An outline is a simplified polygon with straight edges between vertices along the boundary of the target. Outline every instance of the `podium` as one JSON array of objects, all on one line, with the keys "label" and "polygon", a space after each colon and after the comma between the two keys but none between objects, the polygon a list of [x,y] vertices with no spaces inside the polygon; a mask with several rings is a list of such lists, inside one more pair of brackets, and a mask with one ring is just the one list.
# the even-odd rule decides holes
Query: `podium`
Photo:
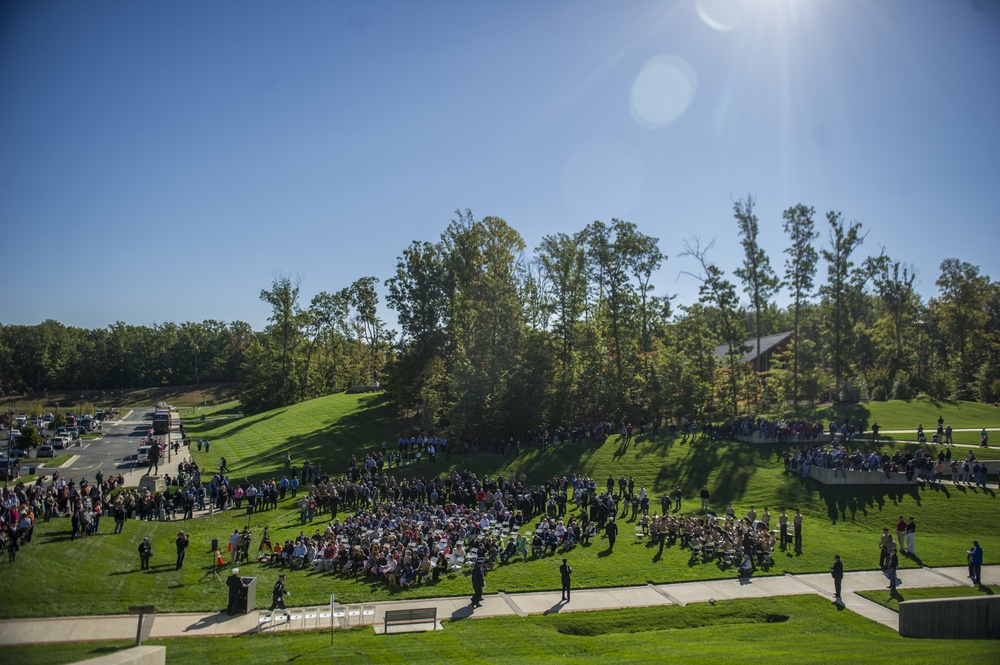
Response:
[{"label": "podium", "polygon": [[256,587],[257,577],[240,577],[243,584],[241,588],[237,605],[237,612],[245,614],[250,613],[256,609]]}]

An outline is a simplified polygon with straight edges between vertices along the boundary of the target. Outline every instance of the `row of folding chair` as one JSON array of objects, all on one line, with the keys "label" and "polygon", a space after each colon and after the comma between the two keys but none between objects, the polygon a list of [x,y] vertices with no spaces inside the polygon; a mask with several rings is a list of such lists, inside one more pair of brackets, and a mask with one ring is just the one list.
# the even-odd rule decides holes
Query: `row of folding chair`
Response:
[{"label": "row of folding chair", "polygon": [[266,629],[283,627],[288,630],[293,628],[303,630],[311,628],[321,628],[326,621],[332,621],[341,628],[349,628],[353,625],[374,624],[376,611],[375,605],[367,605],[361,606],[354,605],[350,606],[335,606],[332,614],[329,607],[319,607],[293,608],[285,610],[258,610],[258,633]]}]

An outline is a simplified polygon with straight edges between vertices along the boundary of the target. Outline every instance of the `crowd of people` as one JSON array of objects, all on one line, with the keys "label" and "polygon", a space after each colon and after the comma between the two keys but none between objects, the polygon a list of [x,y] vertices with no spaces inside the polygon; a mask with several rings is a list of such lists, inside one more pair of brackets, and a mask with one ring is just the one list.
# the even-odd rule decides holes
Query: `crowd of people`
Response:
[{"label": "crowd of people", "polygon": [[978,461],[973,451],[969,450],[963,459],[953,458],[951,446],[934,451],[924,449],[910,450],[871,450],[864,452],[857,448],[852,451],[837,438],[828,446],[814,445],[802,448],[794,453],[784,452],[784,465],[786,473],[793,472],[808,478],[810,466],[834,470],[834,476],[843,475],[846,479],[846,471],[880,472],[889,477],[893,474],[904,474],[908,480],[916,478],[932,483],[950,479],[954,483],[986,487],[988,467],[985,462]]}]

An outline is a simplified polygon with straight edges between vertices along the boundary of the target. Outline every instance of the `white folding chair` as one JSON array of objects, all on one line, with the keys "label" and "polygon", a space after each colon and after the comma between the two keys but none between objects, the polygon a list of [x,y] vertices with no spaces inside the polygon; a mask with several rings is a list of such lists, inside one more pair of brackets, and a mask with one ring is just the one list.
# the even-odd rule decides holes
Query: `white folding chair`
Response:
[{"label": "white folding chair", "polygon": [[300,608],[293,608],[288,611],[288,626],[301,628],[303,624],[304,610]]},{"label": "white folding chair", "polygon": [[317,622],[317,627],[321,627],[323,622],[327,620],[333,621],[332,616],[332,611],[327,607],[325,608],[320,608],[318,613]]},{"label": "white folding chair", "polygon": [[635,538],[637,542],[642,540],[644,536],[644,534],[641,526],[637,526],[636,528],[635,526]]},{"label": "white folding chair", "polygon": [[273,613],[272,621],[272,625],[276,627],[284,624],[287,630],[289,623],[289,615],[287,611],[284,610],[280,610]]},{"label": "white folding chair", "polygon": [[334,608],[333,617],[334,619],[342,629],[346,629],[350,627],[350,625],[347,619],[347,612],[345,607],[342,606]]},{"label": "white folding chair", "polygon": [[374,605],[366,605],[362,607],[362,623],[370,622],[373,626],[375,622],[376,608]]},{"label": "white folding chair", "polygon": [[349,606],[347,610],[347,620],[349,624],[355,619],[357,619],[357,622],[360,626],[361,618],[361,608],[358,606]]},{"label": "white folding chair", "polygon": [[306,628],[306,624],[310,622],[316,627],[319,627],[319,608],[314,607],[310,608],[304,608],[303,613],[303,624],[302,622],[303,629]]},{"label": "white folding chair", "polygon": [[258,635],[263,629],[271,627],[273,616],[271,610],[258,610]]}]

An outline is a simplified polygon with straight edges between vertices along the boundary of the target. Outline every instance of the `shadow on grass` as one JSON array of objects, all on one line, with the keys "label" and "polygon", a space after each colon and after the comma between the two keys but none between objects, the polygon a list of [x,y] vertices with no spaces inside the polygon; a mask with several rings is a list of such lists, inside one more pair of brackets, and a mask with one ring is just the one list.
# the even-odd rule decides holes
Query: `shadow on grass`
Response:
[{"label": "shadow on grass", "polygon": [[828,516],[833,523],[844,521],[855,521],[859,512],[864,516],[868,516],[870,509],[882,513],[887,504],[898,505],[906,499],[911,500],[917,505],[921,505],[920,489],[918,485],[906,486],[869,486],[847,485],[829,486],[820,484],[818,491],[821,498],[826,504]]}]

